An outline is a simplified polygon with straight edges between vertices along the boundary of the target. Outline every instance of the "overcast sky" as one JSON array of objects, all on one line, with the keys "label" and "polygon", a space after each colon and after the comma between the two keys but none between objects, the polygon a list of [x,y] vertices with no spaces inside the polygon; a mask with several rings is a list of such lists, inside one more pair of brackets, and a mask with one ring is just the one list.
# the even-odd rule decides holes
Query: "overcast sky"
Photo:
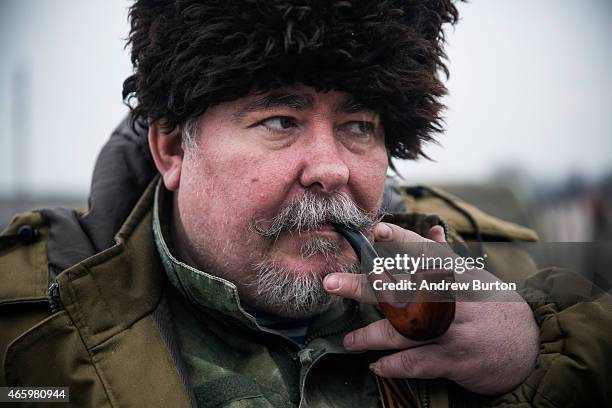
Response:
[{"label": "overcast sky", "polygon": [[[500,167],[516,166],[538,180],[560,180],[575,172],[594,177],[612,169],[612,46],[612,2],[605,0],[473,0],[460,6],[462,21],[448,34],[451,77],[448,83],[450,95],[447,99],[447,134],[440,139],[441,147],[432,146],[426,150],[437,162],[398,163],[398,167],[410,181],[477,181],[490,176]],[[0,8],[0,194],[10,194],[18,188],[33,194],[56,192],[83,194],[87,192],[96,155],[114,127],[127,112],[121,101],[121,84],[131,70],[128,52],[122,49],[128,29],[126,17],[129,2],[122,0],[89,1],[65,0],[2,0]],[[15,132],[28,138],[14,139]]]}]

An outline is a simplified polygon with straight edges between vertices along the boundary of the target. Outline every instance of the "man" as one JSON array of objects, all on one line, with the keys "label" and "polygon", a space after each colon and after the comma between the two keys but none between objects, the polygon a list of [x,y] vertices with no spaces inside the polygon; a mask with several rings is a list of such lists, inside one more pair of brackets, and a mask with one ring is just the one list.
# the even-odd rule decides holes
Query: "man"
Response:
[{"label": "man", "polygon": [[[133,75],[124,83],[124,98],[134,98],[132,117],[117,130],[100,156],[94,175],[89,211],[45,210],[18,216],[6,232],[5,248],[0,259],[4,282],[0,296],[2,366],[0,380],[3,386],[69,386],[71,402],[78,406],[474,406],[576,406],[609,404],[610,363],[605,360],[611,341],[596,331],[612,321],[608,302],[573,302],[569,304],[510,302],[457,302],[456,318],[444,335],[427,342],[412,341],[398,334],[376,308],[363,302],[365,292],[355,271],[356,258],[347,242],[335,231],[332,222],[364,230],[374,241],[396,243],[461,241],[459,234],[439,217],[416,212],[419,202],[389,222],[378,222],[386,206],[383,194],[389,157],[414,158],[422,154],[421,146],[440,128],[440,97],[445,93],[437,71],[443,68],[443,24],[457,21],[457,11],[449,1],[395,2],[206,2],[202,1],[136,1],[130,10]],[[512,239],[533,236],[527,231],[483,216],[478,219],[493,226],[491,235]],[[530,281],[529,289],[542,292],[557,276],[551,270]],[[530,272],[516,262],[508,266],[518,277]]]}]

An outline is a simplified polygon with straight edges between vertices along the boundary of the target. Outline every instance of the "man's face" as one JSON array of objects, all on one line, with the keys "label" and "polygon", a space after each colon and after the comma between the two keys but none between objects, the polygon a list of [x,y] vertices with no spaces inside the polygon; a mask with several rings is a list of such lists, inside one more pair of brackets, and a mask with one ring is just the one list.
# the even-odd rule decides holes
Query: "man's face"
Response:
[{"label": "man's face", "polygon": [[[355,256],[346,242],[329,223],[330,211],[350,212],[350,205],[366,214],[375,215],[380,208],[387,165],[384,133],[377,114],[367,109],[345,93],[332,91],[323,94],[306,86],[293,86],[212,106],[199,119],[195,136],[196,146],[185,148],[180,174],[180,184],[175,196],[174,228],[176,244],[182,257],[209,273],[222,277],[236,284],[243,302],[270,312],[291,316],[319,313],[327,304],[321,282],[327,273],[345,270],[355,264]],[[296,281],[302,290],[323,292],[320,296],[292,309],[291,302],[304,293],[290,291]],[[280,227],[270,233],[270,228],[287,207],[292,208],[293,223],[289,226],[280,219]],[[317,212],[323,212],[323,218],[312,225],[312,215]],[[298,228],[302,216],[306,216],[310,224]],[[264,298],[271,289],[275,295]],[[309,205],[329,202],[333,205]]]}]

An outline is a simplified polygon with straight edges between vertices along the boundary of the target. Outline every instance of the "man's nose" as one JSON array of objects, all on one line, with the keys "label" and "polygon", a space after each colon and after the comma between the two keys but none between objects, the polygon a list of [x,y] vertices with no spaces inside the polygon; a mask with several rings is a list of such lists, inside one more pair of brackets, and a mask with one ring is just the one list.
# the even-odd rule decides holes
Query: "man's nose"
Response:
[{"label": "man's nose", "polygon": [[348,183],[349,177],[349,168],[341,156],[340,151],[341,147],[335,137],[331,128],[320,127],[313,130],[313,134],[309,135],[309,145],[303,159],[305,163],[301,174],[300,181],[303,187],[317,189],[322,193],[331,193],[339,190]]}]

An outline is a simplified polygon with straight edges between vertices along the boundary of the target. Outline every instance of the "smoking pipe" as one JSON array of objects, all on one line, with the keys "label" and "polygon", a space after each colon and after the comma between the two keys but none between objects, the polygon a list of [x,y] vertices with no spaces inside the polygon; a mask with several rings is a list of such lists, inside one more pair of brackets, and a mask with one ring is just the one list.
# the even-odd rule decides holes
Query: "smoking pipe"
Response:
[{"label": "smoking pipe", "polygon": [[[424,292],[417,291],[413,300],[409,302],[396,302],[387,294],[381,291],[374,290],[377,301],[385,316],[396,330],[404,336],[410,339],[420,341],[430,340],[444,334],[454,319],[455,311],[455,302],[446,300],[437,302],[427,301],[423,299]],[[396,279],[387,270],[380,274],[372,274],[374,260],[379,255],[366,237],[360,231],[333,222],[335,228],[349,243],[362,264],[362,268],[366,271],[368,280],[372,284],[373,280],[381,280],[388,283],[396,283]],[[428,275],[428,279],[432,277],[437,278],[441,277],[440,271],[435,271]],[[445,278],[452,277],[452,273],[442,272]],[[430,271],[415,273],[422,277]]]}]

